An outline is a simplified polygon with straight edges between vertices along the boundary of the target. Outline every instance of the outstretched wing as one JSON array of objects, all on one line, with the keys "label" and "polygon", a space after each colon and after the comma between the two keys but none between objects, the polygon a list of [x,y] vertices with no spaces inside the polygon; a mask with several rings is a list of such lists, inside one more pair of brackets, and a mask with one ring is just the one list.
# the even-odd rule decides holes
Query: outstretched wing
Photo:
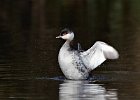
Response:
[{"label": "outstretched wing", "polygon": [[91,48],[86,51],[82,52],[81,53],[81,57],[84,63],[87,67],[88,69],[92,70],[94,69],[101,64],[107,59],[117,59],[119,56],[118,52],[111,46],[103,42],[99,41],[97,41]]}]

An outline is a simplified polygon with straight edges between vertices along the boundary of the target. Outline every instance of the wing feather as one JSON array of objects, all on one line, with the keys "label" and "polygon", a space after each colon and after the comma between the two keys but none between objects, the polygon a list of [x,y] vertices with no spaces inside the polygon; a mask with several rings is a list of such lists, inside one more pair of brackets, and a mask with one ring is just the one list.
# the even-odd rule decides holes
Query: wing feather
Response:
[{"label": "wing feather", "polygon": [[97,67],[101,64],[107,59],[117,59],[119,56],[118,52],[111,46],[103,42],[99,41],[97,41],[91,48],[86,51],[82,52],[81,53],[81,57],[84,63],[87,67],[88,68],[91,70],[95,69]]}]

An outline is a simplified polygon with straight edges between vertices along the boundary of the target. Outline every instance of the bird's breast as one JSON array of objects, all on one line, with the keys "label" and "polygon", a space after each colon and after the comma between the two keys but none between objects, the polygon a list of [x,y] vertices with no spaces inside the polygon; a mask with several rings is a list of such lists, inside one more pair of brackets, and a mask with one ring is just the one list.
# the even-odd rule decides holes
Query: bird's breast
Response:
[{"label": "bird's breast", "polygon": [[59,53],[58,59],[59,61],[60,67],[64,67],[71,66],[72,62],[73,58],[72,60],[72,52],[67,51],[69,50],[61,49]]},{"label": "bird's breast", "polygon": [[[75,56],[74,51],[70,51],[60,50],[58,58],[60,67],[65,76],[69,79],[85,79],[88,75],[87,71],[85,71],[85,68],[84,70],[83,67],[83,65],[76,61],[75,57],[76,55]],[[84,71],[83,73],[82,70],[83,69]]]}]

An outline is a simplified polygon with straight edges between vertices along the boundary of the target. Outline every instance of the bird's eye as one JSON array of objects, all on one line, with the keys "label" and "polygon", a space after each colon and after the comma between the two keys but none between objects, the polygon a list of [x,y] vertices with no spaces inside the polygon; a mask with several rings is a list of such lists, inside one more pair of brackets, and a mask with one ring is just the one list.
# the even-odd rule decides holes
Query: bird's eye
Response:
[{"label": "bird's eye", "polygon": [[65,31],[62,35],[63,36],[67,34]]}]

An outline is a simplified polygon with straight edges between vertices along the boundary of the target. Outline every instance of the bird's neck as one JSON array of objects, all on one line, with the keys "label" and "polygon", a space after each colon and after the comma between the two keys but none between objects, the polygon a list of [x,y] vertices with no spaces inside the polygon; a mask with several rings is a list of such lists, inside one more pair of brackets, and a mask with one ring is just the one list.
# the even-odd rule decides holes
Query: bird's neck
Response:
[{"label": "bird's neck", "polygon": [[68,40],[63,44],[62,49],[69,50],[71,49],[71,46],[73,41]]},{"label": "bird's neck", "polygon": [[66,48],[70,48],[70,43],[72,42],[68,40],[64,43],[63,47]]}]

